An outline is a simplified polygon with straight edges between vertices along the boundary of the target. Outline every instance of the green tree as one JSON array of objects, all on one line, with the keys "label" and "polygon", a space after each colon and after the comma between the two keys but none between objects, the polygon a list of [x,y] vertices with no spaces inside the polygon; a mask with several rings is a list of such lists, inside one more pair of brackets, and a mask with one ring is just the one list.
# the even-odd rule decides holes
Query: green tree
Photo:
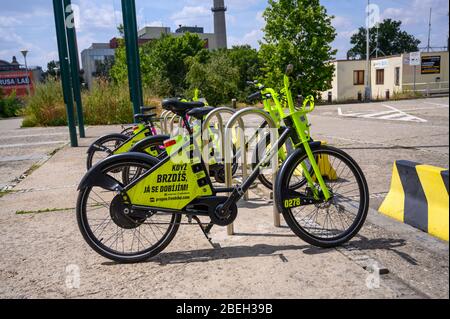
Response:
[{"label": "green tree", "polygon": [[[419,50],[419,45],[421,41],[406,32],[401,30],[401,26],[402,22],[390,19],[386,19],[381,23],[379,24],[378,33],[378,46],[381,52],[386,56],[399,54],[407,52],[414,52]],[[354,47],[349,50],[347,56],[351,59],[366,59],[366,28],[360,27],[358,32],[351,37],[351,43]],[[377,29],[375,27],[370,29],[370,48],[371,56],[375,56],[375,50],[377,46]]]},{"label": "green tree", "polygon": [[211,53],[208,58],[205,54],[188,59],[189,67],[189,72],[187,73],[186,80],[189,85],[190,92],[191,91],[196,88],[200,89],[202,96],[206,98],[210,105],[218,105],[230,102],[237,95],[239,80],[239,68],[232,65],[232,61],[226,50],[220,50]]},{"label": "green tree", "polygon": [[47,70],[44,75],[44,78],[48,78],[49,76],[54,77],[58,77],[59,63],[60,62],[53,60],[47,63]]},{"label": "green tree", "polygon": [[[187,87],[185,79],[188,71],[187,58],[195,56],[205,50],[205,42],[196,35],[187,33],[180,37],[176,37],[169,35],[165,35],[160,39],[148,42],[140,47],[141,71],[144,86],[153,91],[153,93],[161,96],[169,95],[174,96],[183,94]],[[126,54],[123,41],[120,41],[119,47],[116,51],[115,59],[115,63],[111,70],[111,77],[115,82],[122,83],[127,81],[127,71]]]},{"label": "green tree", "polygon": [[228,50],[228,56],[231,62],[231,65],[237,67],[239,71],[238,82],[238,94],[237,98],[241,101],[245,101],[247,96],[255,90],[247,85],[247,81],[257,79],[261,77],[261,64],[259,58],[258,51],[252,48],[248,45],[243,45],[241,46],[233,46],[232,49]]},{"label": "green tree", "polygon": [[99,60],[95,61],[96,71],[93,75],[96,77],[100,78],[103,80],[110,81],[111,79],[111,75],[110,77],[111,70],[114,64],[114,57],[107,56],[104,60]]},{"label": "green tree", "polygon": [[266,25],[264,29],[265,34],[260,51],[260,57],[264,64],[262,69],[265,75],[263,79],[266,85],[277,88],[283,85],[283,74],[288,64],[294,64],[294,78],[296,78],[292,85],[293,91],[301,95],[313,94],[330,89],[334,68],[329,62],[336,54],[336,50],[332,49],[331,44],[337,35],[332,24],[332,16],[328,15],[326,9],[321,5],[319,0],[269,0],[269,4],[263,15],[266,21]]}]

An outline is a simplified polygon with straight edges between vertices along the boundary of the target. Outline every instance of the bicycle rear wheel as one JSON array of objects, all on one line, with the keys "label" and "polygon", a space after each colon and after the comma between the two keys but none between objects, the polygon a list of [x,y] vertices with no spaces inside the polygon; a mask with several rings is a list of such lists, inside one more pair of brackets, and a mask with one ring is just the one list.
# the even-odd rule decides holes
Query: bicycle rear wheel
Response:
[{"label": "bicycle rear wheel", "polygon": [[[357,234],[365,222],[369,205],[369,192],[367,183],[362,171],[356,162],[346,153],[333,147],[323,146],[313,151],[314,156],[323,162],[319,165],[326,185],[332,196],[328,201],[323,200],[315,204],[307,205],[298,205],[298,207],[288,207],[292,204],[287,204],[286,200],[303,196],[312,198],[312,190],[308,184],[303,185],[300,189],[288,189],[283,185],[289,185],[298,178],[294,173],[302,163],[309,162],[307,154],[296,153],[300,155],[289,158],[282,170],[277,181],[277,191],[276,198],[277,204],[291,230],[302,239],[312,245],[325,248],[336,247],[349,241]],[[314,177],[316,189],[321,189]],[[324,198],[322,191],[320,197]]]},{"label": "bicycle rear wheel", "polygon": [[[136,212],[124,197],[113,192],[99,187],[89,186],[79,192],[76,212],[78,225],[83,237],[90,247],[103,256],[114,261],[124,263],[132,263],[144,261],[156,255],[166,248],[177,233],[181,219],[181,214],[168,214],[153,210]],[[111,164],[103,169],[102,173],[114,178],[123,186],[127,184],[122,179],[122,172],[125,167],[137,169],[144,173],[152,167],[148,164],[134,160],[127,160],[117,163]]]},{"label": "bicycle rear wheel", "polygon": [[104,136],[99,139],[92,144],[96,146],[95,148],[90,148],[88,152],[87,161],[86,165],[88,170],[90,169],[97,163],[112,155],[113,151],[117,148],[123,143],[129,139],[126,135],[118,134],[113,134]]}]

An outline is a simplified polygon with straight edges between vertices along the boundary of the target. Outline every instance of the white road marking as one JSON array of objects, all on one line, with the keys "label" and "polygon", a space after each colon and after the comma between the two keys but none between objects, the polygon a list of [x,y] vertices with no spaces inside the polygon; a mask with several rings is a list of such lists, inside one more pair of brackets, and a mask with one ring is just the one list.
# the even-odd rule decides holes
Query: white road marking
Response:
[{"label": "white road marking", "polygon": [[382,112],[370,114],[361,116],[361,117],[366,118],[378,117],[383,116],[394,113],[395,112],[397,111],[384,111],[386,112]]},{"label": "white road marking", "polygon": [[0,137],[0,141],[2,139],[23,138],[38,137],[55,136],[59,136],[64,135],[69,136],[69,134],[67,133],[42,133],[44,134],[39,134],[21,135],[15,135],[11,136],[5,135]]},{"label": "white road marking", "polygon": [[427,120],[414,116],[410,115],[405,112],[398,109],[392,106],[386,104],[382,104],[383,106],[388,108],[394,111],[396,111],[400,114],[402,114],[406,117],[398,119],[395,120],[412,121],[424,123],[428,121]]},{"label": "white road marking", "polygon": [[359,112],[355,112],[344,114],[341,107],[338,108],[338,115],[344,117],[362,118],[371,119],[387,120],[396,121],[403,121],[423,123],[427,122],[427,120],[409,114],[392,106],[385,104],[381,105],[391,110],[390,111],[376,112],[375,113],[371,112],[368,113],[367,111],[363,113]]},{"label": "white road marking", "polygon": [[69,142],[65,140],[66,141],[60,141],[46,142],[30,143],[18,144],[0,145],[0,148],[9,148],[24,147],[37,146],[48,145],[61,144],[65,144]]}]

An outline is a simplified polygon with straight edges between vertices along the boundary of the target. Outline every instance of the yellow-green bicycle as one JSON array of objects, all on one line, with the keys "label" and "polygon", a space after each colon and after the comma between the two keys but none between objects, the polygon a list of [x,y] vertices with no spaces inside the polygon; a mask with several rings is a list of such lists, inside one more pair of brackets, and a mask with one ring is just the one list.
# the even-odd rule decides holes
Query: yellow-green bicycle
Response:
[{"label": "yellow-green bicycle", "polygon": [[[307,114],[314,110],[314,106],[296,109],[290,90],[289,74],[293,69],[289,65],[284,82],[289,113],[284,118],[285,127],[273,137],[270,149],[256,166],[252,174],[239,185],[231,188],[215,188],[212,183],[203,161],[201,151],[191,134],[179,141],[171,140],[165,141],[169,156],[161,160],[143,153],[129,153],[113,156],[99,163],[88,172],[80,183],[76,214],[79,228],[85,240],[96,252],[109,259],[120,262],[140,262],[158,254],[168,246],[178,231],[183,216],[187,217],[189,222],[195,219],[207,237],[213,225],[226,226],[234,222],[238,214],[237,203],[258,177],[261,168],[267,165],[288,140],[294,141],[295,150],[282,165],[276,180],[275,203],[293,232],[302,239],[312,245],[326,248],[339,246],[347,242],[357,234],[365,222],[369,205],[369,191],[363,172],[355,161],[346,153],[339,149],[311,141],[308,128]],[[141,169],[142,173],[131,181],[123,181],[121,171],[131,167]],[[322,173],[317,161],[317,157],[326,157],[330,164],[327,172]],[[291,183],[299,179],[306,180],[303,186],[297,189],[290,188]],[[205,225],[201,223],[199,217],[206,217],[211,221]],[[177,104],[174,108],[183,109],[183,104]],[[313,175],[308,168],[312,167]],[[328,176],[335,175],[331,180]]]}]

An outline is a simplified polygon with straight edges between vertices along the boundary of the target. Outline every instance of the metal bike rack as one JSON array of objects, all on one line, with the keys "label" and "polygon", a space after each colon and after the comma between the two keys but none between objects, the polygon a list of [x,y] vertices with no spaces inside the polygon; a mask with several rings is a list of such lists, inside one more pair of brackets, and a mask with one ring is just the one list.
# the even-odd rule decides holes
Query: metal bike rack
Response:
[{"label": "metal bike rack", "polygon": [[166,130],[166,120],[165,118],[168,113],[172,113],[171,112],[167,110],[163,110],[163,111],[160,116],[159,119],[161,131],[162,134],[165,134]]},{"label": "metal bike rack", "polygon": [[182,117],[176,114],[174,114],[171,118],[169,124],[169,131],[166,133],[171,135],[174,130],[176,120],[178,119],[179,127],[183,120]]},{"label": "metal bike rack", "polygon": [[[227,114],[234,115],[237,111],[233,109],[228,107],[221,107],[215,109],[209,113],[203,122],[202,127],[202,156],[204,160],[208,174],[209,172],[209,160],[210,154],[208,144],[209,146],[209,134],[207,134],[210,123],[213,118],[217,118],[218,121],[219,139],[221,147],[221,155],[224,156],[225,154],[225,147],[224,136],[225,138],[223,120],[222,114]],[[247,170],[247,162],[245,161],[242,168],[242,177],[244,180],[248,177]],[[244,196],[244,200],[249,200],[247,192]],[[239,122],[240,125],[244,125],[242,118]],[[226,165],[223,166],[226,167]]]},{"label": "metal bike rack", "polygon": [[219,135],[221,144],[221,151],[224,156],[224,142],[223,144],[224,132],[223,119],[221,113],[226,113],[234,115],[235,111],[228,107],[221,107],[215,109],[207,115],[203,122],[202,127],[202,152],[206,167],[209,173],[209,157],[210,153],[208,148],[204,146],[209,145],[209,134],[207,134],[210,123],[213,118],[217,118],[218,122]]},{"label": "metal bike rack", "polygon": [[[258,115],[264,119],[268,123],[267,128],[275,131],[277,127],[270,115],[263,110],[256,108],[246,108],[234,114],[225,126],[225,142],[228,144],[232,137],[232,131],[235,125],[239,122],[239,134],[241,153],[244,160],[244,165],[246,169],[247,148],[245,141],[245,134],[240,133],[246,129],[242,117],[250,115]],[[230,147],[225,147],[225,172],[226,186],[230,189],[232,186],[232,152],[229,151]],[[281,222],[280,219],[280,214],[275,204],[274,203],[273,208],[274,227],[280,227]],[[272,165],[273,175],[273,194],[275,195],[275,183],[278,167],[278,162],[274,165]],[[234,235],[234,225],[230,224],[227,229],[228,235]]]},{"label": "metal bike rack", "polygon": [[162,119],[162,124],[161,126],[162,134],[170,134],[169,129],[169,124],[168,126],[169,118],[175,115],[170,111],[166,111],[162,114],[165,114],[161,117]]}]

